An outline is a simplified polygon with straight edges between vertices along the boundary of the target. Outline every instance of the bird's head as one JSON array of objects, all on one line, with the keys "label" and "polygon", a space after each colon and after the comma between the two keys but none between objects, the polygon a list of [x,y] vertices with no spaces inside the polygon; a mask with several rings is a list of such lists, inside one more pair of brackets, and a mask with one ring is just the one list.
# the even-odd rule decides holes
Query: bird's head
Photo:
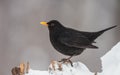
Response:
[{"label": "bird's head", "polygon": [[40,24],[46,26],[50,29],[55,29],[58,28],[56,29],[63,27],[62,24],[59,24],[61,23],[56,20],[52,20],[48,22],[40,22]]}]

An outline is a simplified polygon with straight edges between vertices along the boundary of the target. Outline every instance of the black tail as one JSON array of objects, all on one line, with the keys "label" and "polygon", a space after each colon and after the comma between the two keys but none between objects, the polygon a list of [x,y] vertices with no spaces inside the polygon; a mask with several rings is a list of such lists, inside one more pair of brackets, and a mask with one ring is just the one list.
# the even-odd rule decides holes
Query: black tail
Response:
[{"label": "black tail", "polygon": [[117,25],[110,27],[100,31],[97,33],[102,33],[106,31],[116,27]]},{"label": "black tail", "polygon": [[106,31],[116,27],[117,25],[110,27],[100,31],[96,32],[95,32],[88,38],[92,41],[95,40],[95,39]]}]

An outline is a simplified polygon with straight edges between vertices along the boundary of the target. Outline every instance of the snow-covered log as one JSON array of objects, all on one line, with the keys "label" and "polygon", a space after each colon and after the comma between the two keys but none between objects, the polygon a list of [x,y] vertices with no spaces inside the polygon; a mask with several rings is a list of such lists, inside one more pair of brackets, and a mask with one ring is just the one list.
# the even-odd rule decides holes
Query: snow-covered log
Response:
[{"label": "snow-covered log", "polygon": [[90,71],[83,63],[79,62],[74,62],[73,64],[73,68],[70,63],[61,63],[56,61],[52,61],[49,67],[48,66],[48,71],[46,71],[34,70],[30,68],[28,71],[29,72],[24,74],[27,75],[120,75],[120,42],[112,48],[109,52],[102,57],[101,56],[102,64],[102,68],[103,66],[102,70],[104,70],[100,73],[94,73],[90,72]]},{"label": "snow-covered log", "polygon": [[35,70],[30,69],[28,74],[24,74],[27,75],[94,75],[94,73],[90,72],[87,67],[83,64],[79,62],[75,62],[74,61],[73,66],[72,68],[71,64],[68,63],[64,64],[66,63],[62,64],[56,61],[52,61],[52,62],[49,67],[48,70],[49,71],[45,71]]}]

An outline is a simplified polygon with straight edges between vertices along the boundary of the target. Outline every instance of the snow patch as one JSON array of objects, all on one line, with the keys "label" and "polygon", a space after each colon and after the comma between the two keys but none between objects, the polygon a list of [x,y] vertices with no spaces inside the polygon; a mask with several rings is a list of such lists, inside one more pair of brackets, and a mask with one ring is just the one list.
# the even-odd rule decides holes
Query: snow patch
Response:
[{"label": "snow patch", "polygon": [[[67,63],[63,63],[61,64],[60,62],[54,61],[55,62],[51,63],[48,69],[48,71],[46,71],[34,70],[30,69],[28,74],[24,74],[27,75],[95,75],[95,74],[89,71],[89,70],[83,63],[79,62],[74,62],[73,64],[73,68],[69,63],[65,64]],[[120,42],[112,48],[109,52],[102,57],[101,58],[102,62],[103,72],[96,74],[99,75],[120,75]]]}]

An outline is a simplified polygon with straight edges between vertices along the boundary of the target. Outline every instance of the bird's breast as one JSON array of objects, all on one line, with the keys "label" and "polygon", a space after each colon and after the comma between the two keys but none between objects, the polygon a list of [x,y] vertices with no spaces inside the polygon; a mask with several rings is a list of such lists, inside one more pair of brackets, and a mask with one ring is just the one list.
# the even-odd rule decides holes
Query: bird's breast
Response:
[{"label": "bird's breast", "polygon": [[65,55],[71,56],[74,55],[78,55],[82,53],[84,49],[80,48],[82,49],[73,47],[66,46],[66,45],[61,43],[58,38],[59,38],[59,35],[54,35],[54,37],[52,33],[50,36],[50,41],[54,48],[59,52]]}]

